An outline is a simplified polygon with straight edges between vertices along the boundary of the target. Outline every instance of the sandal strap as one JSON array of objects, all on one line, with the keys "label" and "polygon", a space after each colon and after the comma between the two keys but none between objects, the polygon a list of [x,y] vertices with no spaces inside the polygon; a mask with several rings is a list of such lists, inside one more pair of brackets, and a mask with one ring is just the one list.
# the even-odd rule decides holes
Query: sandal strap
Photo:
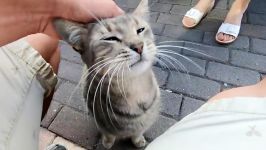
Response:
[{"label": "sandal strap", "polygon": [[204,15],[204,13],[203,13],[198,10],[194,8],[191,8],[190,10],[186,12],[185,16],[191,18],[195,20],[197,24],[200,20],[201,20]]},{"label": "sandal strap", "polygon": [[219,29],[217,33],[217,34],[222,33],[223,33],[234,36],[236,39],[240,31],[240,27],[241,26],[227,23],[222,23],[222,24]]}]

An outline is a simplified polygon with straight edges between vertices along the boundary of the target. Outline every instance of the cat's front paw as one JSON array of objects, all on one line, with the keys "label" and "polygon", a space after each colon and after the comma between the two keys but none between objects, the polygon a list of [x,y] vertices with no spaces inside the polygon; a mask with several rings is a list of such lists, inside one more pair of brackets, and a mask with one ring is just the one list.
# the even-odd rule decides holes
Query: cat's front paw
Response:
[{"label": "cat's front paw", "polygon": [[103,135],[102,139],[102,143],[104,147],[104,148],[109,149],[113,146],[115,141],[115,137],[110,135]]},{"label": "cat's front paw", "polygon": [[144,136],[142,135],[138,137],[132,137],[131,139],[135,147],[136,146],[137,148],[141,148],[146,146],[147,145],[147,141],[146,141]]}]

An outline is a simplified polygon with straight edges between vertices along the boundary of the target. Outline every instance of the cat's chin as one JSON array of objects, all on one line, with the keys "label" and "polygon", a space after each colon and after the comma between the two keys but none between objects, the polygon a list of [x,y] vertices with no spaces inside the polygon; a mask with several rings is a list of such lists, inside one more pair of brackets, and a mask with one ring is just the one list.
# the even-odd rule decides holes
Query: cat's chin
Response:
[{"label": "cat's chin", "polygon": [[145,72],[149,69],[151,69],[152,63],[146,60],[138,60],[138,61],[131,65],[130,66],[130,71],[128,72],[131,72],[131,75],[136,76],[137,76]]}]

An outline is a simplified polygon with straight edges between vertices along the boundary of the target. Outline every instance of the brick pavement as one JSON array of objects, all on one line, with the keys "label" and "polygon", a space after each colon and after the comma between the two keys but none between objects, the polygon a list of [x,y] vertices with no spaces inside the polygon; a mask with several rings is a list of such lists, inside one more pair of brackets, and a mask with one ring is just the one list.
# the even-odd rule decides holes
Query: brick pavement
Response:
[{"label": "brick pavement", "polygon": [[[243,23],[239,37],[235,43],[227,46],[217,44],[214,40],[214,35],[222,22],[233,0],[219,0],[214,9],[201,23],[196,29],[188,30],[183,28],[181,22],[182,16],[197,0],[150,0],[151,17],[150,22],[158,42],[164,41],[181,40],[184,42],[172,43],[177,46],[184,46],[188,49],[175,48],[171,49],[187,57],[173,56],[182,63],[184,67],[168,65],[170,70],[160,63],[156,63],[154,69],[155,73],[160,85],[162,96],[162,104],[161,114],[158,120],[154,125],[145,135],[150,142],[152,140],[161,134],[172,125],[201,106],[209,98],[222,90],[243,85],[249,85],[258,82],[266,73],[266,1],[258,0],[252,0],[248,11],[244,16]],[[73,93],[75,87],[78,87],[78,82],[81,76],[82,64],[79,54],[73,51],[69,46],[62,44],[62,60],[60,65],[59,80],[54,98],[48,113],[42,123],[42,127],[47,129],[42,129],[41,150],[46,145],[53,142],[65,143],[70,150],[75,149],[82,149],[78,145],[86,149],[94,149],[99,150],[103,149],[99,140],[100,136],[96,129],[92,117],[87,115],[79,88]],[[116,0],[121,7],[127,11],[131,11],[138,5],[138,0]],[[135,150],[131,143],[127,141],[117,142],[113,150]],[[187,58],[191,59],[198,64],[198,67],[192,64]],[[76,144],[68,143],[70,141]],[[199,52],[192,52],[196,50]]]}]

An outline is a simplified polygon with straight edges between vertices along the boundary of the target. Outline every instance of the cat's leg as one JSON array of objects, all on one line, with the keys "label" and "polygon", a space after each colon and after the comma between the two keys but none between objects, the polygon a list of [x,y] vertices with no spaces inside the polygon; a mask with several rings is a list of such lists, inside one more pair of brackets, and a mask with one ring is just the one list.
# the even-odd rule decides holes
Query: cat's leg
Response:
[{"label": "cat's leg", "polygon": [[114,135],[108,134],[103,134],[102,137],[102,142],[103,146],[107,149],[110,149],[114,144],[116,137]]},{"label": "cat's leg", "polygon": [[132,143],[138,148],[145,147],[147,143],[147,141],[146,141],[144,136],[141,134],[137,135],[135,135],[131,137]]}]

